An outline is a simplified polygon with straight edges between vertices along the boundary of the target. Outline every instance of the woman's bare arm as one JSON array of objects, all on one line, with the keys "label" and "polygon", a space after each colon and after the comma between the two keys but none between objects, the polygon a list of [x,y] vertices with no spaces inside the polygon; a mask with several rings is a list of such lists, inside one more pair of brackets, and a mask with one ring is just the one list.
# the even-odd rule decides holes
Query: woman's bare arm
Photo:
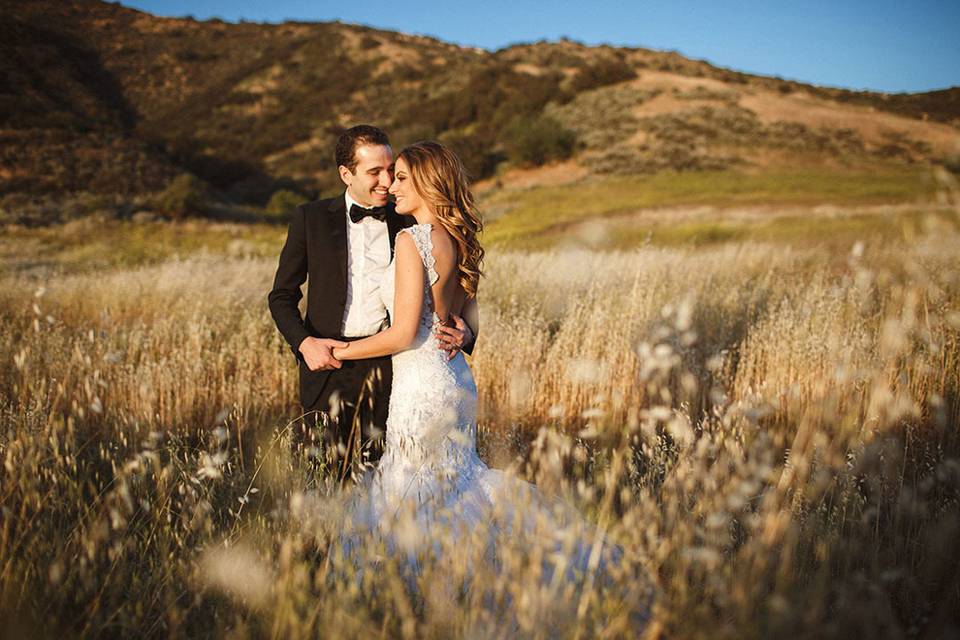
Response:
[{"label": "woman's bare arm", "polygon": [[422,309],[424,285],[424,267],[412,237],[407,233],[401,233],[397,235],[395,264],[396,274],[394,314],[390,327],[372,336],[351,342],[346,347],[333,349],[333,356],[340,360],[354,360],[389,355],[405,350],[412,344],[415,339]]}]

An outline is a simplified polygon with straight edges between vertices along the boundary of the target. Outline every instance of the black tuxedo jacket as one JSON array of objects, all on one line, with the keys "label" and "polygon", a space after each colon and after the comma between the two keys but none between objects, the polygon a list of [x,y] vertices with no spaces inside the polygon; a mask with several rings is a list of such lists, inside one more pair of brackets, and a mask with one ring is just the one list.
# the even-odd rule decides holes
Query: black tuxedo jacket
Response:
[{"label": "black tuxedo jacket", "polygon": [[[308,407],[314,404],[332,371],[310,371],[298,349],[301,342],[308,336],[332,338],[340,338],[347,293],[347,256],[348,246],[345,198],[342,194],[334,198],[299,205],[293,214],[285,244],[281,252],[273,287],[268,297],[270,311],[278,328],[299,362],[300,376],[300,399],[303,406]],[[386,220],[391,251],[393,251],[396,235],[401,229],[415,223],[414,217],[397,214],[391,202],[387,207]],[[305,318],[301,316],[298,305],[302,295],[301,286],[309,278]]]}]

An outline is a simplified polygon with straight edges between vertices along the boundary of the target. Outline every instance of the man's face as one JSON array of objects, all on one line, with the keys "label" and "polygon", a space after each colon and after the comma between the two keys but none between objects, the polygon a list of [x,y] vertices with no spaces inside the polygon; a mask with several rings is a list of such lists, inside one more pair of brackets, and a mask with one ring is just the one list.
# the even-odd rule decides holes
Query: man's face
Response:
[{"label": "man's face", "polygon": [[340,176],[346,186],[351,198],[363,207],[377,207],[385,205],[388,200],[388,190],[393,181],[394,165],[392,150],[389,146],[381,145],[364,144],[357,147],[355,154],[357,165],[355,172],[351,172],[346,166],[339,166]]}]

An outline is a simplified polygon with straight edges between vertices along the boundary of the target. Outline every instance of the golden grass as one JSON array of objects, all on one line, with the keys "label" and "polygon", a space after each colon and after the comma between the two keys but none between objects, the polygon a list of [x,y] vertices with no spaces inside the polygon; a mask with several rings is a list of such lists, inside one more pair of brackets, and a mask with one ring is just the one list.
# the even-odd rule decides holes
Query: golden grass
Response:
[{"label": "golden grass", "polygon": [[[483,329],[473,362],[481,397],[480,449],[484,458],[567,497],[623,547],[624,558],[605,583],[543,582],[540,569],[555,551],[548,536],[499,540],[499,565],[486,563],[480,531],[438,536],[442,559],[424,555],[422,574],[411,577],[372,535],[359,533],[359,551],[348,560],[338,550],[342,506],[327,482],[290,453],[288,423],[297,417],[295,369],[264,304],[276,259],[204,253],[89,268],[55,259],[40,269],[21,264],[0,280],[0,485],[0,615],[12,630],[87,636],[254,637],[493,637],[823,637],[936,635],[956,628],[960,479],[960,277],[955,266],[960,242],[954,226],[935,222],[911,235],[852,245],[839,254],[809,243],[730,242],[704,247],[652,247],[610,252],[568,249],[530,252],[491,251],[481,298]],[[648,586],[656,597],[647,617]]]}]

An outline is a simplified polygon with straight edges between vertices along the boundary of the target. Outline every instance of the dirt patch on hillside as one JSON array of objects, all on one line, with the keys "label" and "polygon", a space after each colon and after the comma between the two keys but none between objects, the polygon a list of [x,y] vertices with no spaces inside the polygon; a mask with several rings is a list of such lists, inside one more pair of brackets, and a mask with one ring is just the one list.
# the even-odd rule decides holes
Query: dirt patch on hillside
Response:
[{"label": "dirt patch on hillside", "polygon": [[381,41],[380,45],[369,53],[370,57],[383,57],[373,73],[374,78],[390,73],[400,67],[416,68],[425,65],[424,57],[420,52],[409,46],[404,46],[388,41]]},{"label": "dirt patch on hillside", "polygon": [[659,71],[640,70],[640,78],[631,82],[639,88],[648,89],[660,89],[669,90],[675,88],[682,90],[694,90],[699,87],[719,92],[726,92],[731,91],[730,85],[720,80],[701,77],[694,77]]},{"label": "dirt patch on hillside", "polygon": [[641,118],[678,112],[701,106],[721,106],[725,104],[724,100],[716,99],[705,100],[701,99],[688,99],[680,97],[672,92],[663,92],[637,106],[633,111],[634,115]]},{"label": "dirt patch on hillside", "polygon": [[960,132],[946,124],[912,119],[866,107],[847,105],[821,100],[802,93],[784,96],[763,92],[758,92],[740,97],[739,105],[756,113],[760,120],[766,123],[781,121],[798,122],[813,128],[853,129],[859,133],[868,144],[879,146],[885,145],[904,137],[928,143],[937,155],[956,153],[960,147]]},{"label": "dirt patch on hillside", "polygon": [[513,70],[518,73],[523,73],[528,75],[537,76],[544,75],[545,71],[542,67],[528,63],[518,63],[513,66]]},{"label": "dirt patch on hillside", "polygon": [[500,176],[480,181],[474,185],[474,190],[479,193],[492,189],[520,189],[545,186],[556,186],[573,183],[586,178],[591,172],[573,160],[535,168],[517,168],[511,169]]}]

